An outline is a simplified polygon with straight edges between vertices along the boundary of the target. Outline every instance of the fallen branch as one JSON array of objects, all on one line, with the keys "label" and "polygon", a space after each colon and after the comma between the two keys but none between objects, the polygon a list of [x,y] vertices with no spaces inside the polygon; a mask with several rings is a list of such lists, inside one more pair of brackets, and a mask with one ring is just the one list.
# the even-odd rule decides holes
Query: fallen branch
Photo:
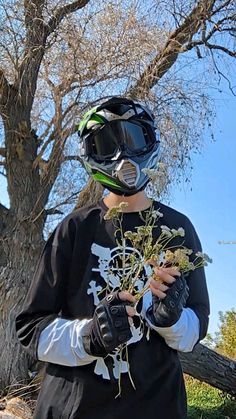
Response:
[{"label": "fallen branch", "polygon": [[188,374],[197,379],[205,382],[231,395],[232,396],[236,397],[236,363],[233,359],[228,358],[201,344],[197,344],[192,353],[179,353],[180,360],[183,368],[184,373]]}]

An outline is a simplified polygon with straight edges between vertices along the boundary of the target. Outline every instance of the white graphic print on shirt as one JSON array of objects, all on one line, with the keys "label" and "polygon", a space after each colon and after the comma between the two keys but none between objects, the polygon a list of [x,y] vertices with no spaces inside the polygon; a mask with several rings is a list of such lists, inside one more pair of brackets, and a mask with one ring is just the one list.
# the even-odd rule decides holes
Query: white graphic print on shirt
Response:
[{"label": "white graphic print on shirt", "polygon": [[[117,247],[112,249],[103,247],[93,242],[91,249],[92,254],[98,257],[98,267],[91,270],[94,272],[99,272],[104,281],[109,287],[109,291],[111,292],[118,288],[119,288],[121,279],[124,273],[124,269],[119,267],[120,261],[122,257],[121,248]],[[120,354],[118,350],[115,354],[111,354],[108,356],[112,358],[113,366],[113,376],[117,379],[119,378],[119,374],[128,372],[129,368],[127,361],[120,359]],[[143,335],[143,327],[142,310],[141,313],[138,317],[138,326],[133,324],[131,328],[132,335],[131,339],[127,342],[127,346],[142,339]],[[108,369],[103,358],[99,358],[96,363],[94,371],[97,375],[101,375],[105,379],[111,379]],[[96,281],[91,280],[89,284],[90,286],[86,292],[93,295],[94,305],[97,306],[100,301],[99,294],[102,289],[100,285],[96,284]],[[147,277],[151,275],[151,270],[150,266],[145,266],[144,269],[143,276],[136,281],[136,287],[138,291],[142,290]],[[124,256],[132,253],[136,253],[136,257],[141,261],[143,258],[140,252],[136,249],[126,246]],[[126,274],[128,274],[131,268],[125,268]]]}]

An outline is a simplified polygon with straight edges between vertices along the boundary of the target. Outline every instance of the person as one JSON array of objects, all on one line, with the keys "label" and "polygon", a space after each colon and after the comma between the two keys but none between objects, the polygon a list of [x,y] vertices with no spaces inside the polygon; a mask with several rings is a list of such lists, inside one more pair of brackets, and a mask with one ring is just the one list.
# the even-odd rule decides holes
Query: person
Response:
[{"label": "person", "polygon": [[[120,418],[143,419],[144,415],[150,419],[183,419],[187,417],[186,395],[182,371],[177,351],[189,352],[206,335],[209,315],[209,302],[204,269],[200,268],[193,271],[185,278],[173,267],[159,268],[150,260],[149,271],[140,272],[141,287],[149,280],[149,288],[140,301],[139,313],[133,293],[119,289],[122,272],[119,262],[119,246],[116,240],[114,221],[103,219],[108,210],[125,201],[129,205],[122,211],[122,227],[124,231],[135,231],[137,226],[143,225],[144,215],[152,208],[162,213],[161,223],[171,228],[183,227],[185,231],[185,246],[196,252],[201,250],[201,244],[193,226],[186,216],[159,202],[150,200],[144,190],[149,181],[148,175],[143,172],[144,168],[156,168],[159,157],[160,142],[152,113],[140,103],[121,97],[112,97],[87,112],[79,125],[81,152],[85,167],[89,174],[110,192],[96,204],[77,209],[64,218],[48,239],[42,253],[23,308],[16,319],[17,335],[24,348],[36,359],[46,363],[45,372],[34,415],[34,419],[116,419]],[[127,343],[128,358],[122,358],[119,348]],[[152,232],[154,240],[160,233],[159,221]],[[178,248],[182,243],[178,239],[172,246]],[[127,245],[128,252],[136,251]],[[142,318],[142,326],[136,321]],[[156,274],[160,281],[154,279]]]}]

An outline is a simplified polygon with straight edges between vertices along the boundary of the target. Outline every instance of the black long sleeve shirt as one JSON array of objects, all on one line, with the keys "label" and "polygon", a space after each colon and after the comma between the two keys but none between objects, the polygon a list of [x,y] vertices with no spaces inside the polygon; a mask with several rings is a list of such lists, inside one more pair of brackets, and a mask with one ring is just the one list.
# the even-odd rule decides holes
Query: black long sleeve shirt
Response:
[{"label": "black long sleeve shirt", "polygon": [[[34,419],[57,419],[61,418],[80,419],[117,419],[121,417],[133,419],[143,419],[144,415],[151,419],[186,419],[186,397],[181,367],[176,350],[169,347],[161,336],[155,330],[148,330],[146,324],[139,341],[128,345],[129,367],[136,390],[132,386],[128,373],[121,374],[121,396],[116,398],[118,391],[117,377],[112,376],[112,368],[116,358],[108,356],[103,362],[107,365],[110,375],[110,380],[104,379],[102,375],[96,374],[96,360],[87,365],[71,367],[51,363],[47,364]],[[107,209],[101,200],[97,205],[76,210],[64,219],[49,238],[42,252],[23,310],[16,319],[16,328],[20,341],[30,354],[37,358],[38,343],[41,332],[57,317],[74,320],[92,318],[95,307],[95,302],[91,282],[99,289],[103,289],[109,281],[109,266],[114,265],[118,252],[115,236],[115,228],[112,221],[105,221],[103,217]],[[209,312],[209,303],[204,268],[199,268],[188,275],[189,296],[186,306],[192,309],[199,319],[200,331],[199,340],[206,336]],[[196,252],[201,251],[201,245],[194,228],[187,217],[171,208],[154,201],[154,209],[158,209],[163,215],[159,224],[165,225],[171,228],[183,227],[185,231],[184,245]],[[123,213],[123,231],[135,231],[135,227],[144,224],[139,212]],[[177,238],[173,244],[176,248],[182,244],[183,238]],[[154,240],[160,232],[160,225],[153,230]],[[119,275],[112,280],[115,281],[119,281]]]}]

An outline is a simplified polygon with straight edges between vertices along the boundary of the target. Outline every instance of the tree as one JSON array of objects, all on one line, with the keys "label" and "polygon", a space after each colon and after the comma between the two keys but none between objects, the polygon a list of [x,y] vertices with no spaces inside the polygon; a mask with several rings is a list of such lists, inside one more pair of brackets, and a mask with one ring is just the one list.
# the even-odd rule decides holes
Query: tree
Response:
[{"label": "tree", "polygon": [[[14,334],[14,317],[19,310],[31,280],[44,240],[43,232],[47,221],[53,215],[68,211],[67,204],[75,205],[75,200],[84,182],[84,173],[80,166],[77,143],[74,139],[75,121],[87,107],[95,103],[100,96],[106,96],[111,93],[128,95],[133,98],[141,98],[149,104],[157,116],[157,121],[163,137],[165,162],[170,169],[172,178],[176,178],[180,170],[184,170],[191,158],[191,151],[200,149],[202,128],[211,120],[212,113],[203,82],[198,79],[186,81],[185,69],[190,61],[195,73],[200,61],[209,62],[218,77],[225,77],[223,58],[230,60],[235,59],[235,13],[234,0],[181,0],[145,2],[107,1],[102,3],[86,0],[69,1],[45,0],[30,1],[26,0],[0,1],[0,14],[2,21],[0,47],[1,60],[0,75],[0,96],[1,134],[0,155],[1,175],[6,177],[10,203],[9,208],[0,203],[0,351],[1,355],[0,372],[1,388],[17,379],[26,378],[31,361],[21,350]],[[80,206],[92,187],[94,194],[89,193],[89,198],[93,200],[102,192],[90,181],[76,205]],[[77,182],[75,172],[82,178]],[[233,89],[227,76],[229,87]],[[74,163],[76,171],[71,168]]]},{"label": "tree", "polygon": [[215,349],[216,351],[233,359],[236,360],[236,313],[234,309],[224,312],[219,312],[220,323],[220,327],[219,332],[216,336],[216,344]]},{"label": "tree", "polygon": [[214,336],[209,335],[207,341],[210,345],[215,351],[232,359],[236,361],[236,313],[234,308],[225,312],[219,312],[219,317],[220,321],[219,330]]}]

